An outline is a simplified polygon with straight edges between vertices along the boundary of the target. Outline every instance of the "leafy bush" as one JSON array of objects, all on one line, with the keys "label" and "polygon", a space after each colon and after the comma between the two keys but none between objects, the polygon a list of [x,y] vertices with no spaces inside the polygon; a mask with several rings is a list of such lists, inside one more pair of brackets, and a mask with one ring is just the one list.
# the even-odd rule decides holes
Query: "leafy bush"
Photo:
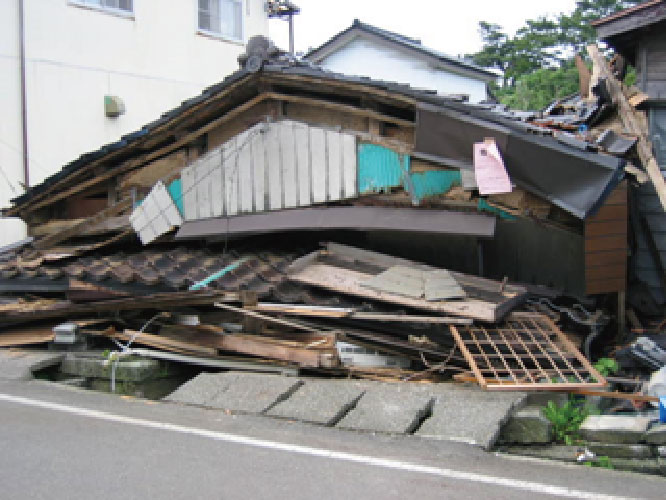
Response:
[{"label": "leafy bush", "polygon": [[609,456],[597,456],[594,460],[586,462],[585,461],[585,465],[591,467],[597,467],[609,469],[615,469]]},{"label": "leafy bush", "polygon": [[594,364],[594,368],[603,376],[605,377],[616,374],[620,368],[618,363],[614,359],[606,358],[601,358]]},{"label": "leafy bush", "polygon": [[561,406],[559,406],[550,400],[543,411],[545,417],[552,423],[556,441],[571,445],[577,439],[580,426],[590,412],[588,408],[571,399]]}]

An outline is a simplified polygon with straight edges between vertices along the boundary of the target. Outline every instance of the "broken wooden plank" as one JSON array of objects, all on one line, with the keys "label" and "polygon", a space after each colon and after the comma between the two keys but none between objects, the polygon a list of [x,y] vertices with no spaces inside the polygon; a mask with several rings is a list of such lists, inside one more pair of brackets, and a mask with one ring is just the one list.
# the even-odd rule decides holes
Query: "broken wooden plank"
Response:
[{"label": "broken wooden plank", "polygon": [[[162,335],[158,336],[177,342],[181,342],[206,348],[212,348],[266,358],[290,362],[306,367],[338,367],[339,361],[336,347],[319,345],[309,346],[299,342],[285,341],[261,335],[241,334],[228,334],[222,329],[211,325],[189,326],[182,325],[176,330],[171,329],[167,336]],[[138,335],[135,341],[139,342],[142,335]]]},{"label": "broken wooden plank", "polygon": [[254,317],[254,318],[288,327],[289,328],[301,330],[314,333],[319,333],[320,330],[298,323],[276,318],[258,313],[250,309],[244,308],[240,308],[226,304],[218,303],[214,303],[215,307],[229,311],[234,312],[248,316]]},{"label": "broken wooden plank", "polygon": [[250,309],[262,312],[309,317],[334,318],[343,318],[368,321],[409,323],[444,324],[472,324],[472,320],[467,318],[444,316],[428,316],[405,314],[378,313],[357,311],[352,308],[340,308],[332,307],[286,304],[260,303]]},{"label": "broken wooden plank", "polygon": [[100,224],[110,217],[115,216],[132,206],[132,199],[127,198],[106,209],[99,212],[93,216],[83,220],[69,228],[42,238],[32,244],[37,249],[43,249],[51,247],[56,244],[79,234],[89,228]]},{"label": "broken wooden plank", "polygon": [[92,315],[102,312],[111,312],[127,310],[148,309],[153,309],[157,310],[194,305],[212,305],[216,302],[225,301],[239,302],[238,293],[215,291],[196,292],[188,291],[186,292],[174,292],[127,298],[107,300],[84,304],[75,304],[65,301],[51,302],[41,302],[33,306],[26,306],[22,309],[10,309],[0,310],[0,325],[33,321],[41,319],[67,317],[78,315]]},{"label": "broken wooden plank", "polygon": [[492,303],[470,298],[452,301],[430,301],[381,292],[366,288],[361,285],[373,276],[372,275],[324,264],[312,264],[300,271],[289,275],[289,279],[301,283],[355,296],[434,312],[466,317],[491,322],[497,321],[500,316],[497,305]]},{"label": "broken wooden plank", "polygon": [[588,53],[600,75],[605,81],[614,103],[618,106],[618,113],[627,132],[638,137],[637,149],[641,162],[647,173],[657,193],[663,209],[666,210],[666,183],[653,152],[646,120],[640,111],[635,110],[625,95],[621,83],[613,75],[605,59],[595,44],[587,46]]},{"label": "broken wooden plank", "polygon": [[0,347],[7,347],[43,343],[52,341],[54,337],[53,325],[47,326],[35,326],[4,329],[0,332]]}]

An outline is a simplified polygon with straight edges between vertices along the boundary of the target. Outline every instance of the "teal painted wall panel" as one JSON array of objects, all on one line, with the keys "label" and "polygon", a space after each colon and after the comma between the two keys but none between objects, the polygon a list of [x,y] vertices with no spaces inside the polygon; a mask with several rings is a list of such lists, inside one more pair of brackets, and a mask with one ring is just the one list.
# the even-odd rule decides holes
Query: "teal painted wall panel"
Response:
[{"label": "teal painted wall panel", "polygon": [[[411,185],[413,189],[412,197],[419,201],[430,196],[434,196],[448,192],[452,187],[461,185],[461,178],[460,171],[456,170],[434,170],[418,173],[410,173]],[[409,190],[410,186],[405,186],[405,190]]]},{"label": "teal painted wall panel", "polygon": [[412,195],[412,199],[417,203],[423,199],[445,193],[454,186],[462,185],[461,176],[459,170],[434,170],[415,173],[410,171],[410,156],[401,154],[379,145],[363,143],[358,146],[358,176],[359,194],[386,192],[393,188],[402,187]]},{"label": "teal painted wall panel", "polygon": [[[388,191],[392,187],[398,187],[403,185],[404,174],[409,171],[409,156],[399,154],[387,148],[377,145],[376,144],[359,144],[358,153],[358,159],[359,193],[363,194]],[[400,164],[404,162],[404,166]]]}]

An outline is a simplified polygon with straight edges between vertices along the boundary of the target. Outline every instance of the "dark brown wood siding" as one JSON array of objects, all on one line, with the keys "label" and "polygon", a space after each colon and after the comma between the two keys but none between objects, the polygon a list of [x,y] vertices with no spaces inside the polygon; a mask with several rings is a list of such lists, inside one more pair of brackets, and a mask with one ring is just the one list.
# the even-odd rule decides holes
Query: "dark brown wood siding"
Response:
[{"label": "dark brown wood siding", "polygon": [[616,292],[625,290],[626,286],[627,260],[627,184],[623,181],[611,194],[596,215],[585,220],[585,285],[587,294],[595,294]]}]

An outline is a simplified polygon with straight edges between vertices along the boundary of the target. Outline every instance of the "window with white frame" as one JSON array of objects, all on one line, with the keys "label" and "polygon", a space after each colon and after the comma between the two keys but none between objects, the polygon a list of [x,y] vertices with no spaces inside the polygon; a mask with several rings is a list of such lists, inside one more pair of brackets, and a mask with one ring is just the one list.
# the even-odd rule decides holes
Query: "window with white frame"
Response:
[{"label": "window with white frame", "polygon": [[222,36],[230,39],[242,41],[243,37],[243,4],[242,0],[198,0],[198,29]]},{"label": "window with white frame", "polygon": [[97,7],[103,9],[113,10],[130,13],[133,12],[133,0],[77,0],[72,3],[77,3],[85,5],[89,5],[93,7]]}]

